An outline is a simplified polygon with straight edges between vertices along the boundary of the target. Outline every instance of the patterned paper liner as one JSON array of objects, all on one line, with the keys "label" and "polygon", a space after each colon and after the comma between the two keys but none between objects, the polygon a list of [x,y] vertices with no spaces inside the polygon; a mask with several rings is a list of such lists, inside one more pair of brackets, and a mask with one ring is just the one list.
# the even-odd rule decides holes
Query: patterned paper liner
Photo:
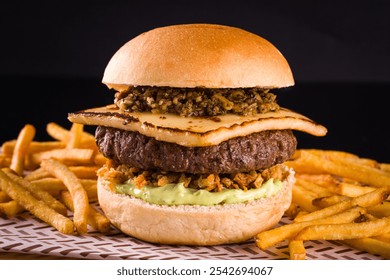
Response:
[{"label": "patterned paper liner", "polygon": [[[221,260],[231,259],[235,260],[256,259],[289,259],[287,242],[280,243],[276,246],[264,251],[260,250],[255,244],[253,240],[240,244],[213,246],[173,246],[152,244],[124,235],[114,228],[106,235],[91,230],[88,234],[83,236],[62,234],[52,227],[26,213],[18,217],[10,219],[0,217],[0,252],[19,253],[83,259],[91,259],[132,260],[147,259],[164,260],[171,259],[202,260],[206,259]],[[360,259],[369,260],[382,259],[381,257],[356,250],[333,241],[311,241],[304,244],[307,250],[307,259],[333,259],[355,260]],[[285,217],[280,221],[280,225],[289,223],[289,219]]]}]

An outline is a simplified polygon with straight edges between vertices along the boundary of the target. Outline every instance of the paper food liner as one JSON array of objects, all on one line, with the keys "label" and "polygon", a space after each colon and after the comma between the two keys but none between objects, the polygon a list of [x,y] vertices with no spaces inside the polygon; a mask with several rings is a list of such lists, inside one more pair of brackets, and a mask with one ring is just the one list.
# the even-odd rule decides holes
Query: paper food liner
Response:
[{"label": "paper food liner", "polygon": [[[166,260],[174,259],[195,260],[211,259],[216,260],[227,260],[266,259],[273,260],[289,258],[288,245],[286,241],[264,251],[258,248],[253,240],[238,244],[211,246],[176,246],[152,244],[124,235],[114,228],[107,234],[100,234],[89,227],[89,233],[85,235],[65,235],[43,222],[29,214],[27,213],[14,218],[0,218],[0,252],[33,254],[57,257],[64,257],[84,259],[136,260],[143,259]],[[368,253],[359,251],[334,241],[308,241],[304,243],[307,253],[307,259],[333,260],[337,259],[352,260],[362,259],[371,260],[383,258]],[[282,225],[291,222],[288,217],[283,217],[278,225]]]}]

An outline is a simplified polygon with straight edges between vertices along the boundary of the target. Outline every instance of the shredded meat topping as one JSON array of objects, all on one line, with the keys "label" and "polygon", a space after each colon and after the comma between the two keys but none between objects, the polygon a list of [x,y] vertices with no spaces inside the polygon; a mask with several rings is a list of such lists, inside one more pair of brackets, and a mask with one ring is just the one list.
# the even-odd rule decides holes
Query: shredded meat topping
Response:
[{"label": "shredded meat topping", "polygon": [[118,184],[125,183],[130,180],[135,184],[137,188],[141,188],[146,185],[157,187],[172,183],[182,183],[185,187],[197,189],[204,189],[208,191],[215,192],[221,191],[225,189],[241,189],[245,191],[249,189],[260,188],[262,184],[272,178],[277,180],[284,181],[287,177],[289,173],[287,167],[281,164],[276,165],[263,171],[252,171],[247,173],[225,174],[207,174],[207,175],[180,173],[157,171],[143,171],[133,167],[124,164],[116,166],[113,161],[109,161],[99,170],[98,175],[112,184],[112,187]]},{"label": "shredded meat topping", "polygon": [[181,88],[161,87],[140,86],[136,87],[129,87],[127,90],[115,93],[115,103],[122,111],[137,112],[150,112],[158,114],[169,113],[187,117],[208,117],[221,115],[229,113],[244,115],[252,115],[258,113],[274,112],[279,110],[279,106],[276,102],[276,95],[270,93],[267,89],[255,88],[220,88],[216,89],[206,88]]}]

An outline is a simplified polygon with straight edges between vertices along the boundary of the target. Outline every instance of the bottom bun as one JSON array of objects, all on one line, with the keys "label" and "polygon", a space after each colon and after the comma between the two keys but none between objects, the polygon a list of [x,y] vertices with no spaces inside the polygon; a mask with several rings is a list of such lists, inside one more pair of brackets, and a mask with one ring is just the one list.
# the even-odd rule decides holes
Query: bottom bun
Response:
[{"label": "bottom bun", "polygon": [[284,182],[284,187],[279,193],[271,197],[260,199],[246,203],[211,206],[194,206],[190,205],[170,206],[150,204],[140,199],[125,195],[112,192],[109,187],[109,183],[100,177],[98,181],[98,197],[100,206],[112,224],[124,233],[141,240],[153,243],[183,245],[215,245],[242,242],[252,238],[258,233],[272,227],[278,223],[291,202],[292,186],[295,182],[293,169],[290,169],[290,174]]}]

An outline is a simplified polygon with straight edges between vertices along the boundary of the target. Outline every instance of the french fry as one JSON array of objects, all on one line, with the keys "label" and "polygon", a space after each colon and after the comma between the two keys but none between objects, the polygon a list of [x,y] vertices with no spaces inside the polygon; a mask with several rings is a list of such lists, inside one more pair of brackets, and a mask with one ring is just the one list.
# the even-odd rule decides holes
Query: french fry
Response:
[{"label": "french fry", "polygon": [[390,202],[386,201],[381,204],[371,206],[367,208],[368,213],[375,216],[375,217],[380,218],[385,217],[389,217],[390,215]]},{"label": "french fry", "polygon": [[80,148],[81,146],[81,142],[82,134],[84,126],[81,124],[73,123],[69,134],[68,135],[68,139],[66,147],[67,149],[76,148]]},{"label": "french fry", "polygon": [[29,191],[25,189],[17,183],[7,176],[7,174],[0,170],[0,187],[16,202],[21,206],[33,214],[33,215],[52,226],[61,232],[65,234],[73,234],[74,230],[74,225],[72,221],[68,218],[60,214],[48,206],[43,202],[36,199]]},{"label": "french fry", "polygon": [[342,182],[343,182],[343,178],[339,176],[328,174],[316,174],[300,173],[296,173],[295,176],[296,178],[300,178],[307,181],[313,182],[323,187],[327,187],[329,185],[337,185]]},{"label": "french fry", "polygon": [[47,133],[53,138],[59,141],[66,143],[68,139],[68,137],[69,131],[56,123],[52,122],[51,122],[47,124],[46,129]]},{"label": "french fry", "polygon": [[[102,233],[107,233],[110,229],[110,221],[103,215],[96,210],[91,206],[90,205],[90,210],[88,216],[88,224],[92,226],[95,229]],[[61,194],[61,198],[65,205],[72,211],[74,211],[74,207],[72,198],[69,191],[62,191]]]},{"label": "french fry", "polygon": [[380,163],[379,165],[379,169],[385,172],[390,173],[390,163]]},{"label": "french fry", "polygon": [[79,234],[83,234],[87,233],[87,222],[89,210],[89,203],[87,194],[82,185],[80,181],[75,175],[74,173],[70,171],[68,167],[59,161],[54,159],[46,159],[42,161],[41,166],[42,167],[54,176],[62,181],[65,185],[70,193],[71,194],[74,206],[74,223]]},{"label": "french fry", "polygon": [[358,155],[351,153],[343,151],[329,150],[309,149],[304,150],[322,158],[331,160],[345,164],[349,164],[347,165],[354,164],[361,165],[375,168],[379,168],[379,163],[373,159],[361,158]]},{"label": "french fry", "polygon": [[[48,192],[52,195],[59,195],[61,191],[66,190],[67,190],[67,188],[64,183],[64,182],[57,178],[45,178],[37,180],[29,181],[41,189]],[[83,187],[87,194],[89,201],[94,201],[97,197],[97,182],[96,180],[88,179],[79,179]]]},{"label": "french fry", "polygon": [[10,218],[14,217],[18,214],[26,210],[16,202],[17,201],[12,200],[11,201],[5,202],[0,203],[0,213],[2,213],[6,215],[6,216]]},{"label": "french fry", "polygon": [[379,240],[372,238],[362,238],[360,239],[354,239],[342,240],[341,242],[357,249],[368,252],[372,254],[376,254],[381,256],[385,258],[386,259],[390,259],[390,243]]},{"label": "french fry", "polygon": [[341,177],[328,174],[302,174],[296,173],[296,178],[304,180],[315,183],[317,185],[318,185],[332,193],[337,194],[339,193],[339,185],[342,181]]},{"label": "french fry", "polygon": [[101,166],[105,164],[106,163],[108,159],[105,157],[100,153],[96,154],[94,161],[95,164]]},{"label": "french fry", "polygon": [[325,158],[333,157],[337,158],[346,159],[356,159],[360,158],[356,155],[352,153],[343,151],[333,150],[328,150],[310,149],[299,150],[309,152],[318,156]]},{"label": "french fry", "polygon": [[[43,142],[32,141],[29,146],[27,152],[28,154],[41,152],[56,149],[61,149],[66,147],[65,143],[58,141],[41,141]],[[12,156],[14,152],[16,144],[16,140],[12,140],[10,141],[4,142],[1,149],[2,150],[2,154],[8,156]]]},{"label": "french fry", "polygon": [[297,180],[299,179],[307,181],[312,182],[326,189],[331,193],[353,197],[361,195],[369,192],[374,190],[376,188],[365,186],[363,186],[356,181],[350,179],[328,174],[296,174]]},{"label": "french fry", "polygon": [[49,172],[44,169],[40,167],[28,173],[24,178],[29,181],[32,181],[47,178],[52,176]]},{"label": "french fry", "polygon": [[89,166],[69,166],[69,168],[78,178],[83,179],[92,179],[96,181],[97,179],[97,172],[101,167],[101,165],[91,165]]},{"label": "french fry", "polygon": [[[390,244],[390,232],[386,233],[376,236],[373,236],[372,238],[386,242]],[[368,218],[368,220],[373,221],[378,219],[379,218],[369,213],[368,213],[364,216]]]},{"label": "french fry", "polygon": [[354,239],[363,238],[380,235],[384,233],[390,232],[390,217],[359,223],[329,224],[312,225],[308,226],[303,229],[295,236],[294,240],[335,240]]},{"label": "french fry", "polygon": [[26,172],[29,173],[31,171],[36,169],[37,168],[37,164],[32,161],[32,155],[28,153],[26,156],[25,161],[24,167],[25,165],[25,170],[29,172]]},{"label": "french fry", "polygon": [[0,155],[0,168],[10,167],[12,158],[8,156],[4,155]]},{"label": "french fry", "polygon": [[304,188],[309,191],[316,194],[318,197],[329,196],[335,194],[322,186],[315,183],[298,177],[297,179],[296,177],[296,183]]},{"label": "french fry", "polygon": [[298,222],[285,225],[266,231],[260,233],[256,235],[256,245],[263,250],[264,250],[284,240],[293,239],[295,235],[299,232],[304,228],[310,225],[323,224],[330,224],[345,223],[353,221],[360,216],[366,212],[362,207],[356,206],[344,212],[323,219],[317,220],[313,220],[305,222]]},{"label": "french fry", "polygon": [[290,259],[293,260],[305,260],[306,256],[306,251],[302,240],[291,240],[290,239],[288,247],[289,245]]},{"label": "french fry", "polygon": [[370,185],[377,187],[390,187],[390,174],[387,173],[379,169],[357,164],[347,164],[325,159],[305,150],[300,150],[299,156],[292,161],[284,163],[288,166],[293,168],[296,172],[320,174],[326,173],[348,178]]},{"label": "french fry", "polygon": [[14,140],[10,140],[3,143],[2,142],[1,149],[1,157],[12,157],[13,153],[16,143],[16,139]]},{"label": "french fry", "polygon": [[[82,166],[68,166],[71,171],[80,179],[86,179],[97,180],[97,172],[101,166],[95,165],[90,166],[86,166],[80,165]],[[26,180],[31,181],[47,178],[52,177],[52,175],[48,172],[42,168],[38,168],[26,175],[25,178]]]},{"label": "french fry", "polygon": [[388,232],[389,233],[385,233],[377,236],[373,236],[372,238],[385,242],[390,244],[390,233]]},{"label": "french fry", "polygon": [[374,191],[351,199],[337,203],[328,207],[312,212],[308,214],[295,219],[297,222],[307,221],[324,218],[334,214],[339,213],[354,206],[369,207],[381,203],[389,196],[390,192],[389,188],[379,188]]},{"label": "french fry", "polygon": [[370,192],[375,190],[376,188],[365,186],[360,186],[353,184],[344,182],[339,184],[339,189],[338,193],[342,195],[352,197],[356,197]]},{"label": "french fry", "polygon": [[312,212],[317,210],[320,208],[318,208],[312,204],[312,201],[316,198],[317,198],[316,194],[305,189],[299,185],[295,184],[292,189],[292,202],[298,205],[302,209],[308,212]]},{"label": "french fry", "polygon": [[89,164],[93,163],[94,153],[93,149],[57,149],[48,151],[45,152],[35,153],[31,155],[32,162],[38,166],[43,160],[52,158],[62,162],[63,163],[69,165],[76,165]]},{"label": "french fry", "polygon": [[309,212],[302,210],[300,211],[299,211],[295,217],[295,218],[301,216],[308,214]]},{"label": "french fry", "polygon": [[330,195],[332,196],[321,197],[317,198],[312,201],[313,205],[314,205],[320,208],[320,209],[328,207],[341,202],[346,201],[351,199],[351,198],[347,196],[337,195]]},{"label": "french fry", "polygon": [[7,202],[11,200],[12,200],[4,191],[0,191],[0,203]]},{"label": "french fry", "polygon": [[28,124],[23,127],[23,128],[20,132],[16,141],[14,152],[12,156],[11,166],[10,166],[17,174],[22,175],[24,171],[24,164],[27,152],[28,149],[31,142],[35,136],[36,131],[34,126]]},{"label": "french fry", "polygon": [[51,194],[41,189],[37,186],[21,177],[14,174],[8,171],[4,171],[7,175],[9,177],[14,181],[18,183],[18,184],[26,189],[37,199],[42,201],[48,205],[48,206],[64,216],[67,214],[67,210],[65,206],[60,202],[54,198]]},{"label": "french fry", "polygon": [[[66,143],[68,143],[70,136],[71,132],[68,130],[57,124],[53,122],[51,122],[47,124],[46,130],[49,135],[53,138],[59,141]],[[83,131],[81,137],[81,141],[80,145],[82,149],[83,148],[97,150],[97,148],[94,136],[90,134],[87,132]]]},{"label": "french fry", "polygon": [[298,213],[302,211],[301,210],[298,204],[294,202],[291,202],[289,207],[285,212],[284,214],[291,218],[295,218]]},{"label": "french fry", "polygon": [[[82,166],[68,166],[71,171],[80,179],[86,179],[97,180],[97,172],[101,166],[95,165],[90,166],[86,166],[80,165]],[[31,172],[25,176],[25,180],[32,181],[51,177],[53,176],[48,172],[42,168],[37,168],[37,169]]]}]

